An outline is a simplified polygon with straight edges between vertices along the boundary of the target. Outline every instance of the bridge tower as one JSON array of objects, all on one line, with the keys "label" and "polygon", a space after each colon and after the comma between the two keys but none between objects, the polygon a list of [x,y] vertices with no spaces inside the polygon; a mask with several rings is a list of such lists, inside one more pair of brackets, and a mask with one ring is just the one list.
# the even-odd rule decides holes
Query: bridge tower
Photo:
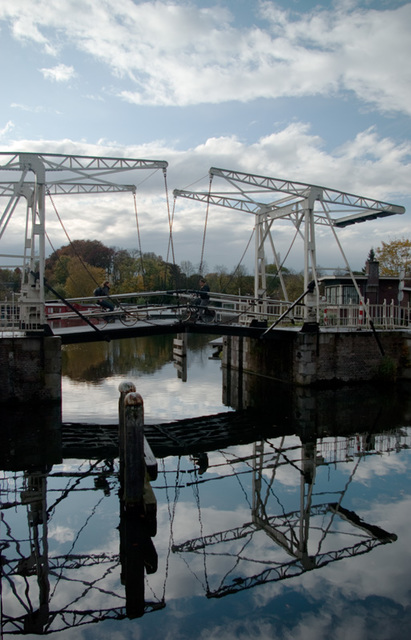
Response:
[{"label": "bridge tower", "polygon": [[[161,169],[165,173],[168,165],[166,161],[123,158],[115,158],[18,152],[14,153],[0,152],[0,196],[7,196],[9,200],[0,218],[0,243],[17,209],[20,198],[26,199],[25,234],[23,250],[17,254],[0,253],[0,257],[10,260],[18,260],[22,275],[19,303],[19,328],[44,329],[44,285],[46,222],[46,196],[107,193],[118,192],[136,192],[136,171],[144,169],[155,170]],[[123,174],[134,177],[133,183],[124,183]],[[9,172],[20,173],[18,180],[11,180]]]},{"label": "bridge tower", "polygon": [[316,237],[316,229],[319,225],[330,229],[335,242],[360,298],[362,297],[336,232],[336,229],[368,220],[405,213],[404,207],[320,186],[243,172],[211,167],[209,171],[210,179],[209,190],[200,191],[174,190],[174,196],[191,199],[213,205],[253,214],[255,219],[254,232],[254,296],[259,303],[260,311],[264,312],[265,301],[267,289],[267,251],[271,249],[283,293],[284,300],[289,301],[282,270],[285,260],[281,262],[279,253],[276,248],[275,233],[281,223],[291,223],[294,232],[286,257],[292,248],[297,237],[303,240],[304,250],[304,288],[307,292],[310,281],[315,280],[317,300],[319,295]]}]

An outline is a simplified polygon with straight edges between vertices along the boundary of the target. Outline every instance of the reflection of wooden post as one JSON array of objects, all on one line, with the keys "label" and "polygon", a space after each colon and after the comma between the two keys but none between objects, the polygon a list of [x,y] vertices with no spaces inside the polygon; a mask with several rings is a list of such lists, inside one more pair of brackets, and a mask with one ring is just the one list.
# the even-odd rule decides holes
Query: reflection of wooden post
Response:
[{"label": "reflection of wooden post", "polygon": [[122,547],[125,555],[122,565],[122,580],[125,586],[126,608],[126,614],[129,619],[140,617],[144,614],[145,602],[145,594],[144,561],[142,538],[142,528],[138,511],[133,505],[125,508],[122,516],[123,524],[123,543]]},{"label": "reflection of wooden post", "polygon": [[144,408],[142,396],[136,392],[130,392],[125,396],[124,403],[124,434],[125,438],[124,447],[125,453],[124,457],[125,471],[124,494],[125,504],[142,504],[144,487],[145,472],[144,449]]},{"label": "reflection of wooden post", "polygon": [[173,356],[174,364],[177,370],[177,375],[183,382],[187,381],[187,333],[183,333],[177,335],[173,342]]}]

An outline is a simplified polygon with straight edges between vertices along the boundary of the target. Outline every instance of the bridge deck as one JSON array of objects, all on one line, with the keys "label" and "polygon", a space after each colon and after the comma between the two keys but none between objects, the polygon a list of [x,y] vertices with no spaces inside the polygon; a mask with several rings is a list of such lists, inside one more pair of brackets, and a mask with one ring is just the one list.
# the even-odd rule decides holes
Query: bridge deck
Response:
[{"label": "bridge deck", "polygon": [[[265,328],[248,326],[236,324],[214,323],[195,323],[181,322],[174,319],[166,319],[161,318],[157,319],[139,321],[135,325],[126,327],[118,319],[101,329],[97,326],[93,328],[87,325],[52,329],[53,334],[61,337],[62,344],[68,344],[94,342],[104,340],[109,341],[115,339],[183,333],[184,332],[217,335],[227,335],[244,336],[258,338],[265,332]],[[300,331],[302,327],[294,328],[275,329],[267,334],[268,339],[278,339],[286,333]]]}]

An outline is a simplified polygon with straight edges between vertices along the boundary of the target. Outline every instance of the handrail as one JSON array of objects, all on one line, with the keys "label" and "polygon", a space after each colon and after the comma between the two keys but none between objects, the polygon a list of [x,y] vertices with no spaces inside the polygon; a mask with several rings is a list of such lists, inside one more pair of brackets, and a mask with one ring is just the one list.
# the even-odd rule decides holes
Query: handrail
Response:
[{"label": "handrail", "polygon": [[[316,308],[318,323],[321,330],[380,329],[386,330],[405,329],[411,326],[411,305],[402,306],[392,301],[379,304],[372,304],[368,301],[364,304],[334,304],[322,300]],[[210,292],[210,307],[219,312],[220,317],[231,318],[230,322],[246,325],[254,319],[266,319],[268,328],[274,325],[284,326],[291,323],[297,327],[304,322],[306,308],[301,298],[293,302],[264,298],[256,300],[253,296],[228,295],[217,292]],[[178,310],[193,294],[194,290],[137,292],[111,295],[111,299],[119,303],[120,308],[137,311]],[[41,331],[45,328],[34,323],[31,327],[21,321],[21,304],[15,296],[11,301],[0,302],[0,332],[24,331]],[[94,296],[67,298],[68,308],[66,312],[58,314],[49,314],[49,317],[67,316],[72,305],[96,305],[98,298]],[[56,299],[46,301],[46,310],[53,304],[64,304]],[[163,303],[150,302],[150,298],[161,297],[167,298]],[[83,315],[87,317],[87,310],[80,310]],[[137,304],[137,300],[145,301],[141,304]],[[134,298],[136,302],[131,302]]]}]

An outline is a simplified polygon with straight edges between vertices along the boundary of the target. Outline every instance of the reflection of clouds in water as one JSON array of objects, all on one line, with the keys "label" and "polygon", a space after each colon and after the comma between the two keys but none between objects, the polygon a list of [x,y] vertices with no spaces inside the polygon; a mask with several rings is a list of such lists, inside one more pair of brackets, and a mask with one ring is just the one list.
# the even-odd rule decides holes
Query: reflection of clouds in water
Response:
[{"label": "reflection of clouds in water", "polygon": [[339,611],[330,610],[325,602],[321,610],[310,613],[305,613],[297,620],[294,614],[295,608],[289,603],[280,611],[260,613],[256,615],[256,611],[248,610],[248,618],[230,621],[229,627],[222,624],[203,629],[198,638],[204,640],[328,640],[332,638],[336,640],[388,640],[402,640],[408,636],[409,627],[404,623],[402,631],[392,630],[392,622],[390,618],[385,616],[387,607],[375,604],[370,608],[358,603],[345,603],[346,607],[341,607]]},{"label": "reflection of clouds in water", "polygon": [[[363,609],[364,618],[369,618],[368,603],[357,604],[371,597],[386,599],[389,607],[397,606],[407,608],[410,604],[410,595],[409,566],[411,566],[411,551],[409,547],[409,515],[411,511],[411,498],[407,498],[395,504],[374,502],[367,512],[362,512],[361,516],[364,522],[374,523],[399,536],[396,542],[375,548],[370,553],[332,563],[316,571],[309,572],[287,584],[319,606],[323,616],[327,611],[330,616],[344,616],[348,605]],[[265,589],[253,594],[254,601],[257,606],[264,607],[275,597],[280,595],[285,584],[278,583],[267,585]],[[333,539],[333,547],[337,549],[343,546],[338,534]],[[374,637],[402,637],[382,634]],[[355,535],[355,526],[351,529]],[[352,545],[357,541],[353,538]]]},{"label": "reflection of clouds in water", "polygon": [[197,363],[189,370],[188,381],[184,383],[177,377],[177,372],[173,364],[167,364],[153,376],[139,376],[126,373],[122,376],[107,378],[98,385],[74,382],[68,377],[62,377],[62,407],[63,421],[118,422],[118,385],[128,379],[135,384],[137,392],[141,394],[144,400],[145,418],[148,422],[168,421],[230,411],[222,402],[221,372],[219,363],[210,361],[205,372],[202,367],[200,376]]},{"label": "reflection of clouds in water", "polygon": [[75,535],[73,530],[65,526],[59,525],[49,527],[48,536],[49,539],[53,539],[60,543],[63,543],[74,540]]},{"label": "reflection of clouds in water", "polygon": [[[373,498],[372,504],[368,502],[354,508],[363,521],[377,525],[389,532],[395,533],[399,537],[397,541],[391,544],[380,546],[367,554],[333,563],[317,571],[309,572],[287,584],[315,600],[328,602],[333,592],[336,597],[342,595],[348,599],[366,598],[369,594],[394,600],[405,607],[409,601],[409,577],[407,567],[410,566],[411,553],[407,545],[411,499],[407,498],[395,503],[386,501],[383,503]],[[213,509],[203,510],[202,521],[206,532],[219,531],[243,524],[250,520],[250,512],[233,504],[233,510],[221,512]],[[336,517],[335,523],[337,530],[322,546],[321,551],[329,549],[338,549],[353,545],[360,540],[356,537],[360,530]],[[196,537],[192,513],[188,504],[179,514],[179,524],[175,538],[176,542]],[[283,592],[284,583],[276,583],[254,592],[261,606],[265,601]],[[270,560],[277,559],[278,548],[266,538],[261,540],[256,536],[248,550],[255,553],[260,543],[262,550],[270,548]],[[383,457],[371,457],[362,459],[358,468],[369,465],[374,473],[376,462],[387,459],[389,467],[395,454]],[[238,456],[252,453],[252,445],[233,448]],[[219,559],[220,564],[212,562],[209,572],[218,574],[226,565]],[[320,532],[313,531],[310,535],[310,549],[318,543],[321,537]],[[221,459],[221,453],[215,452],[211,457],[212,463],[218,463]],[[224,550],[234,550],[233,546],[227,545]],[[403,465],[393,465],[399,472]],[[200,566],[197,558],[192,566]],[[354,492],[354,502],[360,501]],[[327,628],[327,617],[322,621]],[[295,473],[295,469],[290,469],[289,473]],[[347,541],[347,534],[352,537]]]},{"label": "reflection of clouds in water", "polygon": [[[264,468],[261,472],[268,482],[273,474],[273,467],[274,461],[278,461],[279,464],[275,470],[275,483],[291,489],[299,486],[301,476],[297,469],[301,467],[301,440],[296,436],[291,436],[286,439],[284,454],[277,455],[277,450],[281,449],[282,443],[282,438],[270,438],[264,445],[264,464],[271,464],[270,468]],[[223,476],[227,475],[227,463],[233,471],[240,471],[247,468],[251,472],[257,463],[253,458],[255,454],[254,443],[244,445],[239,445],[231,447],[223,452],[209,452],[209,468],[212,473],[218,475]],[[235,461],[239,458],[250,458],[239,464]]]},{"label": "reflection of clouds in water", "polygon": [[[194,540],[202,536],[229,529],[250,521],[250,510],[238,508],[234,511],[206,507],[201,509],[201,520],[195,504],[180,500],[176,506],[172,529],[173,544],[180,545],[188,540]],[[206,582],[203,549],[196,553],[178,552],[171,553],[168,560],[169,564],[169,577],[167,587],[167,601],[182,597],[199,596],[205,596]],[[168,505],[160,504],[158,511],[158,531],[154,542],[159,554],[159,558],[163,563],[169,543],[169,531],[170,525]],[[220,556],[211,556],[207,561],[207,577],[220,574],[231,567],[233,559],[226,559]],[[150,577],[150,583],[157,592],[162,586],[164,579],[164,572],[159,567],[159,572]]]},{"label": "reflection of clouds in water", "polygon": [[[369,455],[361,460],[356,470],[355,476],[356,480],[361,482],[366,483],[378,477],[386,476],[394,474],[402,474],[406,472],[408,464],[407,453],[403,456],[397,453],[386,454],[379,455]],[[342,466],[341,469],[347,474],[351,473],[357,463],[358,459],[353,462]]]},{"label": "reflection of clouds in water", "polygon": [[[234,639],[327,640],[331,638],[352,639],[396,640],[407,635],[395,635],[389,627],[396,610],[409,605],[409,579],[410,553],[408,539],[411,498],[400,499],[394,504],[388,497],[384,502],[375,498],[355,509],[365,522],[378,525],[399,536],[397,542],[376,548],[368,554],[342,560],[290,580],[258,586],[248,592],[247,605],[234,615],[224,613],[225,608],[245,602],[242,596],[231,596],[218,602],[205,600],[206,579],[203,553],[170,553],[167,566],[167,554],[169,546],[170,512],[174,505],[175,473],[167,474],[170,502],[168,506],[165,491],[156,487],[164,484],[162,473],[153,485],[158,502],[158,530],[153,541],[159,555],[159,568],[156,574],[147,576],[146,600],[161,598],[167,569],[166,601],[168,609],[153,616],[144,617],[145,633],[140,634],[140,626],[126,620],[113,632],[108,633],[104,623],[98,626],[99,638],[138,638],[147,634],[152,624],[157,627],[159,618],[166,621],[162,638],[189,638],[187,621],[197,610],[196,596],[202,599],[202,607],[215,614],[208,617],[202,613],[198,638]],[[218,509],[214,503],[215,490],[211,493],[200,485],[201,523],[193,487],[180,488],[173,524],[173,536],[175,545],[208,534],[225,531],[249,522],[251,518],[249,504],[227,492],[227,481],[219,480],[217,491],[225,494],[224,506]],[[212,554],[206,558],[207,576],[211,589],[218,585],[223,575],[229,573],[228,583],[237,575],[245,577],[264,569],[269,562],[290,560],[290,556],[260,530],[242,552],[246,557],[239,566],[237,574],[230,571],[236,566],[238,550],[242,548],[243,541],[231,541],[209,547]],[[124,605],[124,586],[120,584],[120,566],[100,579],[108,567],[97,565],[74,570],[72,574],[78,582],[60,581],[52,602],[53,610],[66,606],[82,593],[79,608],[92,610]],[[82,553],[94,554],[107,553],[117,554],[119,550],[119,506],[118,499],[112,496],[101,503],[100,518],[90,534],[80,537]],[[69,527],[53,517],[50,529],[51,538],[70,547]],[[232,447],[226,451],[239,456],[252,455],[253,445]],[[75,471],[86,466],[78,461],[65,461],[57,470]],[[331,549],[347,546],[341,532],[331,535]],[[88,636],[80,628],[64,634],[70,640]],[[381,457],[362,458],[359,468],[382,461]],[[209,456],[213,463],[223,462],[229,456],[214,452]],[[176,469],[178,458],[166,459],[166,468]],[[86,585],[92,581],[102,590],[87,590]],[[257,566],[247,561],[247,557],[265,561]],[[187,472],[182,479],[184,485],[193,479]],[[80,498],[73,493],[69,499],[76,505]],[[317,542],[320,533],[312,532],[311,542]],[[287,439],[287,445],[297,444],[299,439]],[[183,465],[191,469],[191,462],[183,459]],[[296,469],[290,468],[289,473],[300,476]],[[295,607],[296,598],[306,604]],[[381,598],[375,603],[370,596]],[[389,463],[396,455],[387,456]],[[155,639],[160,636],[153,630]],[[296,448],[292,455],[299,455]]]}]

